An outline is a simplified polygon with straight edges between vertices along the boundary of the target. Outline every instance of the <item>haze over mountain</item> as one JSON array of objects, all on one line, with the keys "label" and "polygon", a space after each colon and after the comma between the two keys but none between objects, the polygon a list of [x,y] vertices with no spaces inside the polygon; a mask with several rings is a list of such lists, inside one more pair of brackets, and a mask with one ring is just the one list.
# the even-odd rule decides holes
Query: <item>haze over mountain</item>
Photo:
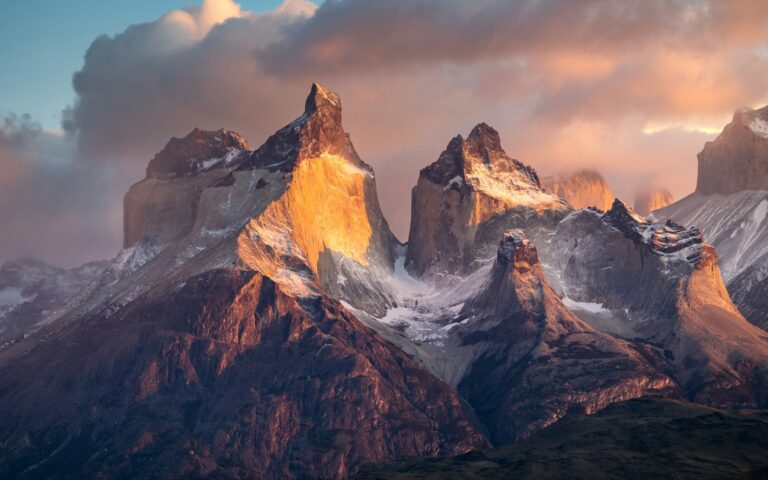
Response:
[{"label": "haze over mountain", "polygon": [[614,197],[608,184],[602,175],[594,170],[581,170],[570,174],[560,174],[543,178],[543,184],[546,190],[565,199],[575,208],[584,208],[592,206],[604,211],[611,207]]}]

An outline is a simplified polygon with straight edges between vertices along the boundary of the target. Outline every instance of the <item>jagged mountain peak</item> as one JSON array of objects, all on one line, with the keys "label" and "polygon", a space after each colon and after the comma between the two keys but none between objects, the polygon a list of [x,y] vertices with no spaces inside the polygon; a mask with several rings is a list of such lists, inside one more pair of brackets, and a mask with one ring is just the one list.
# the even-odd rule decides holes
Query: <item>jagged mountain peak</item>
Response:
[{"label": "jagged mountain peak", "polygon": [[617,198],[609,211],[602,215],[603,221],[620,231],[628,238],[639,244],[644,244],[654,253],[664,257],[669,260],[679,260],[696,265],[710,250],[704,249],[704,242],[702,232],[695,227],[687,228],[670,220],[663,223],[653,222],[649,219],[638,214]]},{"label": "jagged mountain peak", "polygon": [[484,122],[475,126],[471,131],[465,142],[466,147],[474,156],[479,157],[487,164],[496,159],[504,155],[504,151],[502,147],[499,132]]},{"label": "jagged mountain peak", "polygon": [[497,260],[500,265],[513,265],[516,270],[520,272],[526,272],[539,263],[538,253],[534,244],[527,238],[522,230],[516,229],[506,231],[499,245]]},{"label": "jagged mountain peak", "polygon": [[309,115],[319,111],[326,112],[330,114],[337,114],[339,123],[341,120],[341,113],[342,109],[340,96],[336,93],[329,90],[314,82],[305,103],[305,114]]},{"label": "jagged mountain peak", "polygon": [[234,163],[249,147],[248,142],[238,133],[230,130],[222,129],[211,131],[196,128],[183,138],[173,137],[158,154],[153,157],[147,168],[147,178],[170,179],[195,175],[203,171]]},{"label": "jagged mountain peak", "polygon": [[346,162],[363,169],[372,175],[372,169],[360,159],[348,135],[344,130],[342,124],[342,109],[339,95],[317,84],[313,84],[305,103],[305,109],[302,115],[269,137],[266,143],[254,152],[249,160],[241,165],[240,170],[251,170],[255,168],[266,168],[290,171],[303,159],[310,159],[326,156],[342,157]]},{"label": "jagged mountain peak", "polygon": [[[500,235],[508,228],[528,226],[552,220],[572,209],[565,200],[545,192],[534,169],[508,156],[501,146],[498,132],[483,122],[474,128],[467,139],[459,136],[453,138],[437,160],[422,170],[412,196],[412,213],[406,264],[410,272],[420,276],[430,270],[454,271],[475,269],[479,264],[492,257]],[[494,218],[501,221],[490,222]]]},{"label": "jagged mountain peak", "polygon": [[435,183],[456,189],[464,187],[497,196],[503,193],[504,187],[496,184],[503,181],[510,190],[522,190],[531,188],[541,190],[541,185],[538,175],[534,169],[513,158],[509,157],[501,145],[500,135],[497,130],[485,123],[480,123],[473,128],[467,138],[458,135],[451,140],[436,162],[426,167],[421,171],[421,175]]}]

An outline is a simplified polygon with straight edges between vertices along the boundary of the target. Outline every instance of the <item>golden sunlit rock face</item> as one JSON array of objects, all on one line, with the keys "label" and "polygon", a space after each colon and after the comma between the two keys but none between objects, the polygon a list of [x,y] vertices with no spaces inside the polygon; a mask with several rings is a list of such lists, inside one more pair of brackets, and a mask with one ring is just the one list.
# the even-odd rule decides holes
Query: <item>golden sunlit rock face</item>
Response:
[{"label": "golden sunlit rock face", "polygon": [[[341,125],[341,101],[337,95],[315,84],[307,100],[304,115],[272,136],[264,146],[255,152],[242,170],[251,172],[262,171],[278,172],[284,183],[283,190],[247,223],[245,230],[238,238],[238,256],[249,266],[273,278],[285,288],[299,295],[313,295],[321,284],[326,289],[341,289],[346,277],[345,269],[362,270],[371,267],[372,258],[376,268],[392,269],[392,247],[396,242],[380,211],[376,197],[375,182],[371,168],[360,159]],[[341,298],[346,298],[343,292],[334,290]]]},{"label": "golden sunlit rock face", "polygon": [[[328,249],[364,265],[369,264],[366,255],[372,233],[366,210],[366,189],[365,180],[369,173],[353,165],[345,158],[330,154],[324,154],[318,157],[302,159],[294,169],[285,192],[268,206],[262,214],[250,221],[239,243],[243,256],[248,258],[253,267],[269,276],[295,285],[299,279],[282,278],[285,257],[305,260],[314,274],[318,275],[318,260],[321,252]],[[248,239],[258,240],[257,244]]]},{"label": "golden sunlit rock face", "polygon": [[337,252],[363,265],[367,264],[366,253],[372,233],[365,206],[365,177],[370,174],[352,165],[345,159],[336,155],[326,154],[316,158],[304,159],[296,168],[285,200],[294,225],[294,235],[305,254],[312,269],[317,272],[318,257],[321,251],[327,249]]}]

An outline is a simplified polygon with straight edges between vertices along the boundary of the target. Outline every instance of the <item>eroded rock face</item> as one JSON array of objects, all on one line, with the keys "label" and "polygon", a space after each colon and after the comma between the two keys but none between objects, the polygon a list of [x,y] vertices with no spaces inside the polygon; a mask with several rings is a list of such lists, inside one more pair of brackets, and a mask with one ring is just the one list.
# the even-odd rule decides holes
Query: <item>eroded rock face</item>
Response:
[{"label": "eroded rock face", "polygon": [[453,273],[476,268],[475,262],[495,246],[503,230],[517,226],[534,226],[538,218],[544,223],[554,221],[570,208],[565,201],[553,195],[545,193],[534,169],[511,158],[502,149],[498,132],[484,123],[474,128],[466,139],[460,136],[453,138],[437,161],[422,170],[417,185],[412,192],[412,213],[406,262],[407,269],[415,275],[423,275],[430,270]]},{"label": "eroded rock face", "polygon": [[567,200],[569,204],[576,208],[594,207],[604,211],[611,207],[614,197],[607,182],[601,174],[594,170],[580,170],[570,174],[560,174],[544,178],[542,182],[545,190]]},{"label": "eroded rock face", "polygon": [[549,258],[557,259],[563,295],[578,302],[590,302],[606,310],[595,318],[595,325],[606,331],[628,339],[642,339],[662,349],[674,370],[674,376],[691,400],[718,406],[757,405],[768,401],[768,384],[765,380],[768,369],[768,335],[747,322],[734,305],[726,290],[717,265],[717,255],[712,247],[704,243],[698,230],[685,228],[672,222],[654,223],[634,213],[617,200],[611,210],[603,214],[588,210],[574,212],[560,224],[553,237]]},{"label": "eroded rock face", "polygon": [[248,152],[248,144],[239,134],[227,130],[209,131],[195,129],[184,138],[172,138],[164,148],[149,163],[146,179],[132,186],[124,199],[124,248],[130,248],[140,243],[146,243],[159,248],[177,240],[190,231],[196,218],[198,201],[202,190],[221,181],[231,169],[242,161]]},{"label": "eroded rock face", "polygon": [[545,281],[535,248],[520,230],[507,232],[499,245],[498,254],[487,285],[476,299],[466,305],[462,312],[469,320],[455,329],[463,349],[473,349],[475,358],[458,387],[488,427],[493,439],[500,444],[509,443],[555,423],[569,411],[579,410],[592,413],[611,403],[650,394],[678,395],[677,384],[663,372],[664,359],[650,347],[634,345],[596,330],[580,320],[564,306],[560,299]]},{"label": "eroded rock face", "polygon": [[634,204],[634,210],[641,215],[646,215],[652,212],[663,208],[673,203],[674,199],[671,193],[667,190],[663,188],[652,188],[641,192],[635,197]]},{"label": "eroded rock face", "polygon": [[703,150],[698,155],[698,176],[696,192],[705,195],[716,193],[728,194],[744,190],[768,190],[768,106],[758,110],[743,110],[735,112],[733,119],[714,142],[707,142]]},{"label": "eroded rock face", "polygon": [[[456,454],[488,445],[457,393],[348,314],[340,304],[322,297],[304,302],[285,294],[274,282],[252,271],[231,269],[211,271],[188,279],[183,286],[160,285],[111,317],[96,316],[49,341],[39,344],[17,364],[0,366],[0,426],[4,452],[0,459],[0,477],[21,477],[34,470],[33,476],[121,476],[146,477],[149,472],[165,478],[203,476],[277,478],[344,478],[365,463],[416,455]],[[39,370],[39,375],[29,376],[30,369]]]}]

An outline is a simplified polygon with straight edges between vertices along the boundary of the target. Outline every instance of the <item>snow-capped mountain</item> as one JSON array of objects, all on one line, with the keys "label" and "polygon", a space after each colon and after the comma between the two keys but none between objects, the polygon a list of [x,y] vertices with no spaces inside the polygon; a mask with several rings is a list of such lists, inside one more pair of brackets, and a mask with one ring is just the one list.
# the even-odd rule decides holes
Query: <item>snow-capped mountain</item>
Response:
[{"label": "snow-capped mountain", "polygon": [[462,453],[525,437],[576,411],[592,413],[612,403],[651,394],[723,406],[762,406],[768,402],[768,336],[739,315],[723,285],[714,252],[697,230],[640,216],[616,200],[608,211],[575,210],[566,200],[544,190],[534,169],[506,155],[497,132],[486,124],[477,125],[466,139],[457,135],[434,163],[423,169],[413,193],[413,222],[407,246],[395,240],[379,207],[373,169],[360,158],[343,126],[340,96],[313,84],[302,114],[253,151],[236,132],[196,130],[186,137],[173,139],[149,164],[146,178],[131,187],[125,198],[125,248],[54,320],[18,342],[0,347],[0,477],[70,471],[78,477],[94,477],[150,471],[162,477],[344,478],[369,463],[405,457]]},{"label": "snow-capped mountain", "polygon": [[594,207],[604,211],[610,208],[615,197],[611,191],[607,182],[601,174],[594,170],[580,170],[569,174],[563,173],[543,178],[542,183],[546,191],[550,192],[563,198],[575,208],[581,208]]},{"label": "snow-capped mountain", "polygon": [[[355,300],[376,312],[382,302],[363,298],[379,270],[392,271],[394,239],[378,209],[372,170],[358,158],[341,125],[341,104],[337,95],[315,85],[307,100],[304,114],[253,152],[242,151],[212,168],[197,168],[207,160],[183,163],[179,174],[158,178],[151,173],[128,194],[128,210],[140,204],[139,215],[126,211],[126,217],[136,218],[132,240],[63,319],[0,352],[0,429],[4,444],[0,476],[11,476],[29,469],[42,472],[76,462],[82,476],[96,476],[114,468],[128,473],[148,468],[167,477],[218,475],[282,478],[343,478],[366,463],[405,456],[462,453],[488,444],[481,426],[457,392],[355,318],[328,291],[342,298],[361,292]],[[221,132],[197,132],[186,139],[220,142]],[[179,215],[178,197],[198,195]],[[32,380],[23,372],[40,368]]]}]

